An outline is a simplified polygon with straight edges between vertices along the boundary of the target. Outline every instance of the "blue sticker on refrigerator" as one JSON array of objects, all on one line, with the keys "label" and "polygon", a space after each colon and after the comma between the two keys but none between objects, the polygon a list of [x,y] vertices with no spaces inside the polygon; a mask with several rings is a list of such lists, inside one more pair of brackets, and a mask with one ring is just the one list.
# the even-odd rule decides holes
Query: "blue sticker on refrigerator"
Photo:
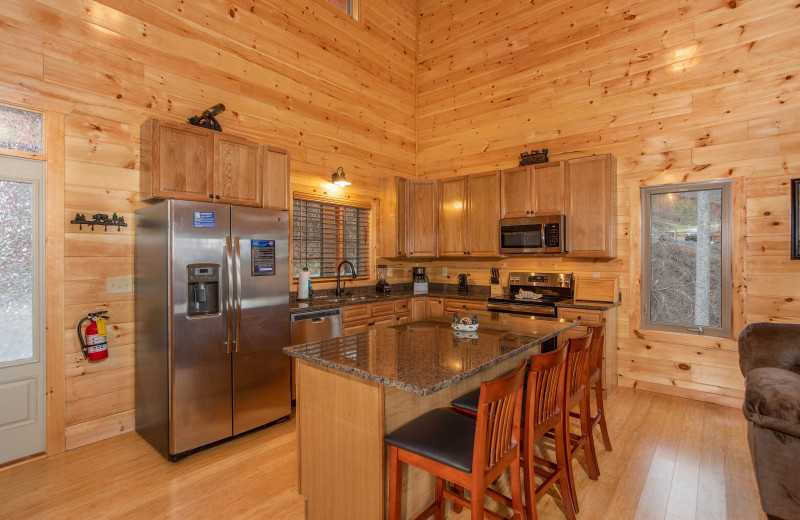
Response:
[{"label": "blue sticker on refrigerator", "polygon": [[213,212],[193,211],[193,228],[215,228],[215,213]]},{"label": "blue sticker on refrigerator", "polygon": [[275,275],[275,240],[251,240],[251,276],[262,276]]}]

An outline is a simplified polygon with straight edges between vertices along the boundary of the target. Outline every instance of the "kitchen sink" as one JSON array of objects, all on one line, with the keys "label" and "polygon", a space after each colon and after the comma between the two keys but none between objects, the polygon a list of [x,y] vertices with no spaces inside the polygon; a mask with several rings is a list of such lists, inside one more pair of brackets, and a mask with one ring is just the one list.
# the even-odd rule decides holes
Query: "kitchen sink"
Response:
[{"label": "kitchen sink", "polygon": [[377,298],[379,296],[363,295],[353,295],[351,296],[324,296],[316,297],[315,299],[327,302],[335,303],[340,302],[352,302],[357,301],[372,300]]}]

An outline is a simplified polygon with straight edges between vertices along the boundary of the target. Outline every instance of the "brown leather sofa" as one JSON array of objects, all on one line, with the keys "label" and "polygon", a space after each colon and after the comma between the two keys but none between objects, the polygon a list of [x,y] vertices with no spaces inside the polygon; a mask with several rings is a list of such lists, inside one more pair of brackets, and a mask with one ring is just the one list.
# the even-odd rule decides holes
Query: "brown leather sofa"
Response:
[{"label": "brown leather sofa", "polygon": [[738,342],[740,368],[746,379],[746,386],[743,410],[748,423],[748,439],[763,510],[769,517],[787,520],[800,518],[800,324],[753,323],[749,325],[741,332]]}]

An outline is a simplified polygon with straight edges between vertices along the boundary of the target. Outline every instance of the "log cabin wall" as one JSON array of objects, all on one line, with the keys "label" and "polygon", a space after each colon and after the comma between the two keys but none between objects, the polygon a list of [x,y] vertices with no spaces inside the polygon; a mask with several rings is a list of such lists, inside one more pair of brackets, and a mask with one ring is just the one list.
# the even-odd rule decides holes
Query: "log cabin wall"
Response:
[{"label": "log cabin wall", "polygon": [[[471,283],[488,284],[490,266],[500,265],[504,278],[510,270],[566,271],[590,277],[596,274],[618,277],[623,297],[618,324],[620,384],[738,407],[743,394],[735,337],[723,340],[639,330],[639,187],[643,186],[730,178],[734,180],[734,334],[750,321],[800,321],[800,281],[796,264],[789,260],[789,178],[800,176],[799,17],[796,1],[756,0],[641,1],[609,0],[590,2],[497,0],[490,2],[419,0],[419,66],[417,76],[418,173],[420,177],[441,178],[515,166],[522,150],[549,148],[551,161],[608,152],[617,156],[617,258],[609,261],[519,258],[505,260],[425,262],[433,281],[455,282],[457,272],[469,272]],[[392,262],[396,278],[406,278],[413,263]]]},{"label": "log cabin wall", "polygon": [[[340,165],[354,183],[347,196],[375,198],[381,176],[415,174],[415,95],[416,21],[415,0],[363,2],[357,21],[322,0],[161,1],[6,0],[0,13],[0,102],[51,110],[65,115],[65,217],[68,222],[77,213],[119,213],[131,224],[120,232],[65,225],[64,315],[66,370],[66,450],[130,430],[134,427],[133,294],[106,294],[106,278],[133,275],[133,213],[139,206],[139,125],[149,117],[182,121],[221,101],[228,109],[218,118],[225,132],[290,150],[292,191],[331,192],[330,175]],[[81,356],[74,328],[82,315],[104,309],[109,310],[109,359],[90,364]]]}]

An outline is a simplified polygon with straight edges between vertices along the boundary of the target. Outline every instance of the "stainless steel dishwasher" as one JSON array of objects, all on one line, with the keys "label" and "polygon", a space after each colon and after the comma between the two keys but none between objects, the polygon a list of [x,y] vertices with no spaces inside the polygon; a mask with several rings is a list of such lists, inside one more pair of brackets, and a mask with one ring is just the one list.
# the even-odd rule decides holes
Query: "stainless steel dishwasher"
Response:
[{"label": "stainless steel dishwasher", "polygon": [[[335,309],[302,311],[293,313],[290,317],[291,321],[291,344],[294,345],[338,337],[342,336],[342,317],[340,308]],[[297,382],[296,373],[296,360],[292,357],[292,400],[296,399]]]},{"label": "stainless steel dishwasher", "polygon": [[342,335],[342,322],[341,309],[337,308],[336,309],[320,310],[313,310],[296,312],[291,315],[291,343],[294,345],[338,337]]}]

